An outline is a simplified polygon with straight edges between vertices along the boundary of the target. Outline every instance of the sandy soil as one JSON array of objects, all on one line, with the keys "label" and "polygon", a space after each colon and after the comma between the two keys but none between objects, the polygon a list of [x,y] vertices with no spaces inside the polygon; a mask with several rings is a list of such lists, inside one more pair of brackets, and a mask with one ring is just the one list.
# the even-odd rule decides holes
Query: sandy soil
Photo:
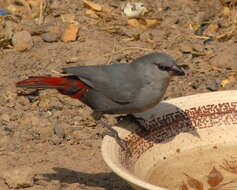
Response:
[{"label": "sandy soil", "polygon": [[[16,51],[12,48],[0,50],[0,164],[0,190],[6,190],[11,189],[3,176],[6,172],[23,167],[31,167],[34,177],[33,184],[28,187],[18,189],[37,190],[71,190],[75,189],[96,190],[130,190],[129,185],[114,174],[105,164],[102,158],[100,150],[102,138],[100,134],[105,130],[95,124],[90,115],[91,110],[78,101],[62,95],[53,90],[41,91],[30,96],[21,96],[20,93],[28,93],[33,91],[17,90],[14,83],[29,76],[50,75],[58,75],[63,67],[79,65],[110,64],[111,60],[119,60],[124,63],[132,60],[151,51],[162,51],[168,53],[174,57],[178,63],[184,66],[187,74],[183,77],[173,78],[164,99],[183,96],[213,90],[220,90],[237,89],[235,81],[237,53],[236,35],[233,31],[236,22],[235,18],[236,12],[235,8],[230,8],[228,12],[223,12],[223,5],[217,0],[206,1],[202,0],[159,1],[143,0],[144,4],[153,11],[149,13],[149,17],[157,17],[162,20],[160,24],[154,28],[142,31],[128,25],[126,19],[122,17],[108,15],[104,17],[95,19],[85,15],[86,9],[81,1],[75,0],[65,0],[55,4],[53,9],[48,10],[44,24],[38,26],[30,19],[21,19],[18,30],[28,30],[32,35],[34,45],[30,50],[22,52]],[[64,30],[66,24],[62,22],[60,14],[73,13],[80,28],[78,40],[67,43],[61,41],[60,39],[50,43],[44,41],[42,35],[36,32],[45,27],[52,27],[59,33]],[[119,12],[121,4],[127,1],[103,0],[96,0],[99,4],[109,7]],[[67,63],[73,59],[78,61],[75,63]],[[218,27],[204,27],[207,24]],[[109,121],[114,117],[108,116]]]}]

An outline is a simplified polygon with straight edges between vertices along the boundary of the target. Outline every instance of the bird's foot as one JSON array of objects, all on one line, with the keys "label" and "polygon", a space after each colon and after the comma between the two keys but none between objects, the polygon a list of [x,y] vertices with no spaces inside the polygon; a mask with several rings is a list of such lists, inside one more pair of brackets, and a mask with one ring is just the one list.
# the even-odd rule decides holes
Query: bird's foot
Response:
[{"label": "bird's foot", "polygon": [[108,131],[104,132],[103,135],[107,135],[112,137],[115,138],[116,141],[123,151],[125,151],[130,154],[131,154],[131,153],[125,140],[121,139],[119,136],[118,132],[106,123],[100,120],[98,122],[104,127],[110,131]]},{"label": "bird's foot", "polygon": [[112,137],[115,138],[116,141],[122,149],[123,151],[127,151],[128,149],[128,147],[126,141],[125,141],[119,137],[117,131],[113,130],[108,130],[110,131],[105,131],[103,134],[103,136],[107,135]]}]

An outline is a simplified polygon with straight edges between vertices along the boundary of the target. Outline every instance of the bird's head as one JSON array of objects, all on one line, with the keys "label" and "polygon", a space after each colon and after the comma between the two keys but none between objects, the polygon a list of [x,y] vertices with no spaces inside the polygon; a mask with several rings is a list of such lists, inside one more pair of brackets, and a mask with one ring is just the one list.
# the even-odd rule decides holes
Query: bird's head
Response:
[{"label": "bird's head", "polygon": [[164,53],[151,53],[152,61],[151,63],[155,65],[160,71],[167,72],[172,75],[181,76],[185,75],[185,73],[183,69],[177,65],[174,59],[170,56]]}]

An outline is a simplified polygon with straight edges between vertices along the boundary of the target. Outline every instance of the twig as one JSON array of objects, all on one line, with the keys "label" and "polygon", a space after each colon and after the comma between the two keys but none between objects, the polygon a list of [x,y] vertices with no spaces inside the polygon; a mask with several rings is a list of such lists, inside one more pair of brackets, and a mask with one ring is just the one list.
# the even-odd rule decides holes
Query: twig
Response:
[{"label": "twig", "polygon": [[60,72],[59,72],[55,70],[51,70],[51,72],[57,75],[62,76],[66,76]]},{"label": "twig", "polygon": [[46,4],[46,1],[42,0],[44,1],[41,1],[40,6],[40,12],[38,24],[41,25],[43,22],[44,17],[43,19],[43,17]]},{"label": "twig", "polygon": [[108,64],[110,64],[112,60],[113,56],[113,54],[115,51],[116,44],[114,39],[113,47],[111,55],[108,60],[107,63]]}]

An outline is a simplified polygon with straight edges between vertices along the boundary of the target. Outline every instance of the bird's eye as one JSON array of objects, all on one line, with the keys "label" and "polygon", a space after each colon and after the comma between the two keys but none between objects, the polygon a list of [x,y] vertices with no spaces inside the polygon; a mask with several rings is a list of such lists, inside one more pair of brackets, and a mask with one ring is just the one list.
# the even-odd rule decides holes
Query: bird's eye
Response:
[{"label": "bird's eye", "polygon": [[158,68],[161,70],[166,71],[170,71],[170,67],[167,67],[162,65],[158,65]]}]

